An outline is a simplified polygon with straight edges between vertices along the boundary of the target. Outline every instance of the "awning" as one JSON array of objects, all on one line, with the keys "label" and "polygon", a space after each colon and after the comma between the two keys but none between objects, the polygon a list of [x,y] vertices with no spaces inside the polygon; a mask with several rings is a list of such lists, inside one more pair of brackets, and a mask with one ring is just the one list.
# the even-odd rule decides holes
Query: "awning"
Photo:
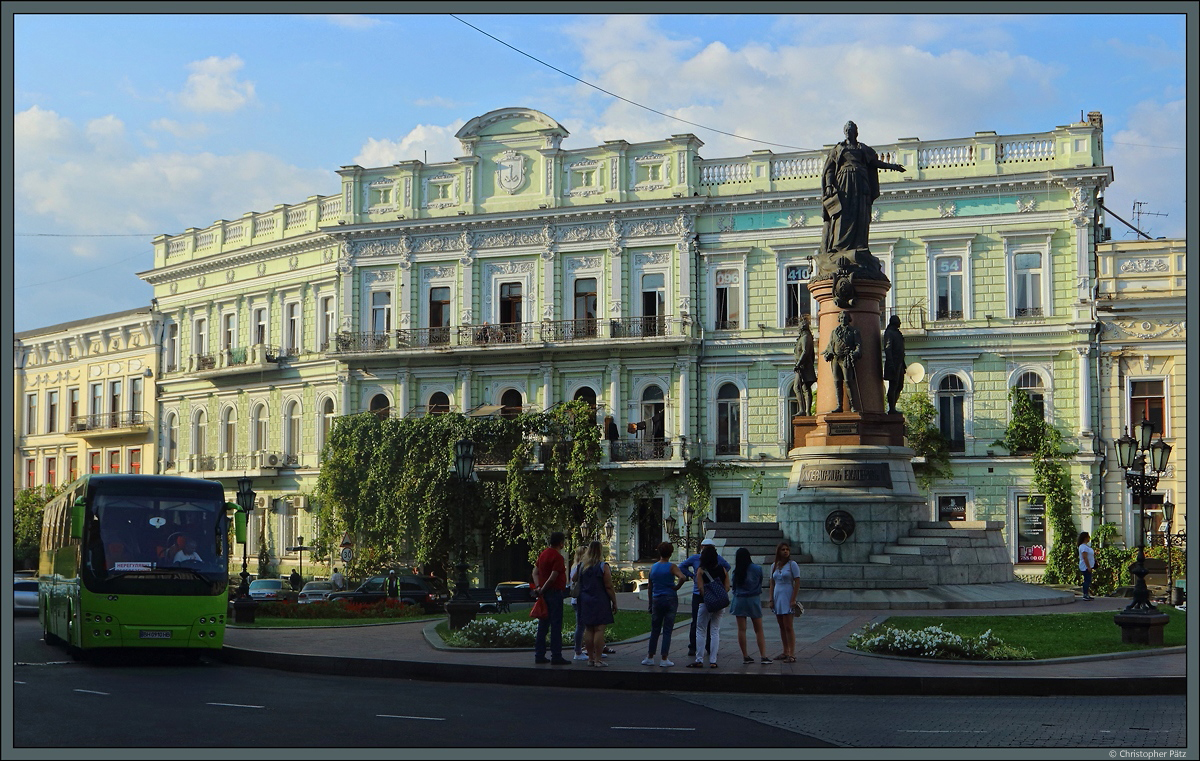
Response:
[{"label": "awning", "polygon": [[504,409],[504,405],[495,405],[481,404],[464,414],[467,417],[486,417],[493,416]]}]

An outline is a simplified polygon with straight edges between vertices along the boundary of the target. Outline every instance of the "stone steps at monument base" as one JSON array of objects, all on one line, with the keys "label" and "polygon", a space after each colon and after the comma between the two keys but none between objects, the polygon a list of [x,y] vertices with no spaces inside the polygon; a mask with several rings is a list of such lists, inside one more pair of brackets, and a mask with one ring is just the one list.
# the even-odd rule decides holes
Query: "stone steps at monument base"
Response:
[{"label": "stone steps at monument base", "polygon": [[962,530],[967,529],[990,530],[1001,530],[1004,525],[1002,521],[918,521],[916,528],[921,529],[943,529]]},{"label": "stone steps at monument base", "polygon": [[915,537],[972,538],[983,539],[988,536],[988,530],[978,529],[957,529],[953,530],[924,528],[914,528],[909,530],[909,535]]},{"label": "stone steps at monument base", "polygon": [[923,560],[919,555],[897,554],[871,554],[869,557],[869,562],[882,565],[916,565],[923,564]]},{"label": "stone steps at monument base", "polygon": [[950,548],[946,546],[932,545],[919,545],[897,544],[895,545],[886,545],[883,549],[883,554],[910,555],[916,555],[925,558],[944,558],[950,555]]},{"label": "stone steps at monument base", "polygon": [[831,580],[818,579],[814,580],[801,580],[800,590],[855,589],[859,590],[874,589],[925,589],[929,587],[928,583],[922,580],[906,579],[889,579],[867,580],[841,579]]},{"label": "stone steps at monument base", "polygon": [[[721,522],[719,523],[708,523],[705,537],[714,541],[720,555],[733,565],[736,560],[736,550],[743,547],[750,551],[753,562],[766,566],[773,564],[777,545],[787,539],[776,522]],[[798,563],[812,563],[812,557],[793,548],[793,559]],[[765,582],[769,584],[769,570],[764,569]]]}]

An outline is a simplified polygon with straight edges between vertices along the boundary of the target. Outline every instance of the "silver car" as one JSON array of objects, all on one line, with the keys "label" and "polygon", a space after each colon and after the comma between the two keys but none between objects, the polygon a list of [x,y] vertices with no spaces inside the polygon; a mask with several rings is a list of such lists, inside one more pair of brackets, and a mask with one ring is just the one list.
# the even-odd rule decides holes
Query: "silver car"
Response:
[{"label": "silver car", "polygon": [[21,614],[36,615],[38,611],[38,583],[37,579],[19,578],[14,580],[14,614]]},{"label": "silver car", "polygon": [[334,591],[332,582],[328,581],[312,581],[305,584],[299,593],[297,603],[302,604],[326,601],[329,595]]}]

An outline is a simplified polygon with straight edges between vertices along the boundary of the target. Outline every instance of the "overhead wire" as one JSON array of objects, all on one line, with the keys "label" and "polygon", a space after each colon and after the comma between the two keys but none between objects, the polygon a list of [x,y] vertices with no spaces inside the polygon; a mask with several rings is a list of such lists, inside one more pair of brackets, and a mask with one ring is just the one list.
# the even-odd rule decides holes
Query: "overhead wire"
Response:
[{"label": "overhead wire", "polygon": [[452,18],[520,54],[569,78],[619,100],[634,106],[673,120],[706,130],[731,137],[761,144],[803,151],[812,149],[768,141],[745,136],[697,123],[653,108],[624,97],[578,77],[528,53],[464,20],[455,14],[447,14]]}]

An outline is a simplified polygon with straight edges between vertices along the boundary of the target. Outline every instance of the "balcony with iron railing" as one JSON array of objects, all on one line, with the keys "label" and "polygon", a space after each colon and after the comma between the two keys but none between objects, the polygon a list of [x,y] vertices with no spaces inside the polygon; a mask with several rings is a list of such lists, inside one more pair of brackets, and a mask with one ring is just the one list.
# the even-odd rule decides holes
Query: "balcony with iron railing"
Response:
[{"label": "balcony with iron railing", "polygon": [[211,378],[261,372],[278,368],[278,362],[283,355],[278,347],[256,344],[250,347],[230,347],[213,353],[192,355],[188,358],[187,369],[198,378]]},{"label": "balcony with iron railing", "polygon": [[362,332],[342,331],[335,336],[327,352],[340,356],[414,351],[428,348],[455,350],[469,347],[479,349],[495,346],[546,348],[557,344],[620,339],[662,338],[667,339],[690,339],[693,334],[693,323],[689,320],[667,316],[609,318],[608,320],[590,319],[470,325],[402,329],[384,332]]},{"label": "balcony with iron railing", "polygon": [[88,438],[145,434],[150,431],[150,415],[137,409],[124,411],[77,416],[70,417],[66,435]]},{"label": "balcony with iron railing", "polygon": [[[239,476],[245,473],[250,473],[263,476],[276,476],[279,468],[299,468],[310,467],[307,459],[299,453],[280,453],[260,451],[249,453],[237,453],[225,452],[217,454],[194,454],[186,456],[179,464],[182,471],[205,474],[205,477],[218,478]],[[165,463],[163,468],[170,469],[177,463]]]}]

